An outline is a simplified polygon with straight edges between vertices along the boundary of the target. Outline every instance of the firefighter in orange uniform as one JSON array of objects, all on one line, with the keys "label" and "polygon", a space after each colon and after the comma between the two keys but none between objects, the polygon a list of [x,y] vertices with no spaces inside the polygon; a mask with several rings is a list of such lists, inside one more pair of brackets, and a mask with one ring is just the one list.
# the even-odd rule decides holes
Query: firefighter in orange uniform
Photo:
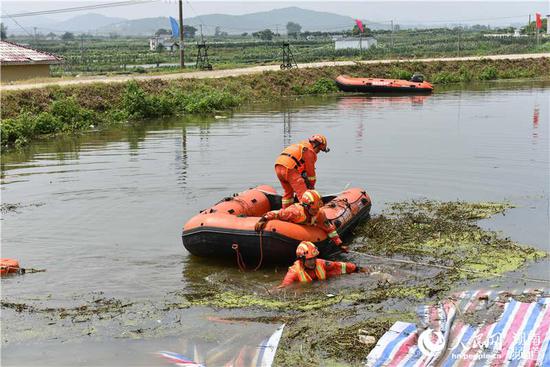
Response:
[{"label": "firefighter in orange uniform", "polygon": [[275,172],[284,190],[282,201],[282,208],[286,208],[294,203],[294,192],[299,199],[307,189],[314,189],[316,181],[315,164],[317,159],[317,155],[320,151],[329,152],[327,145],[327,140],[325,136],[317,134],[299,143],[290,145],[280,154],[275,163]]},{"label": "firefighter in orange uniform", "polygon": [[277,288],[283,288],[288,286],[295,282],[305,283],[309,283],[316,279],[322,280],[343,274],[347,274],[357,272],[370,273],[368,268],[359,266],[353,263],[347,262],[334,262],[316,258],[320,254],[317,248],[312,242],[306,241],[302,241],[299,245],[296,250],[297,259],[289,269],[282,282]]},{"label": "firefighter in orange uniform", "polygon": [[299,203],[294,204],[286,208],[279,210],[275,210],[268,212],[256,223],[255,228],[256,232],[261,232],[265,227],[268,221],[277,219],[283,221],[314,226],[316,226],[326,232],[331,242],[335,245],[340,247],[343,252],[348,252],[348,247],[344,245],[338,234],[334,225],[327,219],[324,211],[321,207],[323,203],[320,194],[315,190],[306,190],[302,196]]}]

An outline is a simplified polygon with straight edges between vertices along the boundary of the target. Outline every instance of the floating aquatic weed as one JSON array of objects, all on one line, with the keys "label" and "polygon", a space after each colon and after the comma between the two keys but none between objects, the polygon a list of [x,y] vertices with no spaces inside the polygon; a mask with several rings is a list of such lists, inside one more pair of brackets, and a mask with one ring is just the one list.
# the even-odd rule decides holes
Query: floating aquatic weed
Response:
[{"label": "floating aquatic weed", "polygon": [[441,265],[457,268],[446,273],[452,278],[483,278],[519,269],[526,261],[535,260],[546,256],[546,253],[517,243],[508,238],[503,238],[497,232],[483,229],[477,225],[476,221],[489,218],[497,214],[504,214],[506,210],[515,207],[509,203],[482,202],[472,203],[458,201],[454,202],[441,202],[426,200],[391,204],[388,209],[380,215],[372,217],[370,221],[355,232],[361,235],[366,244],[359,247],[358,251],[387,256],[398,255],[416,259],[427,259]]}]

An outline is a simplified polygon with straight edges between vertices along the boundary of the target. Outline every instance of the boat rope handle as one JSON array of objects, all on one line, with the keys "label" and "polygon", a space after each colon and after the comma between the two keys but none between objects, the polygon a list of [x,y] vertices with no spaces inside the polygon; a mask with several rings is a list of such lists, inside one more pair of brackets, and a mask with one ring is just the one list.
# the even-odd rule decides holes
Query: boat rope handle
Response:
[{"label": "boat rope handle", "polygon": [[233,243],[232,245],[232,249],[235,250],[236,254],[236,256],[237,264],[241,272],[245,272],[246,270],[246,265],[239,250],[239,246],[237,243]]},{"label": "boat rope handle", "polygon": [[256,271],[261,267],[263,260],[263,231],[260,231],[259,235],[260,239],[259,243],[260,255],[260,259],[257,265],[254,269],[254,271]]},{"label": "boat rope handle", "polygon": [[[237,264],[241,272],[246,272],[247,268],[242,255],[240,251],[239,250],[239,246],[236,242],[232,244],[232,249],[236,252],[236,256]],[[258,235],[260,236],[259,247],[260,253],[260,257],[259,261],[257,265],[253,270],[253,271],[257,271],[261,266],[263,262],[263,231]]]}]

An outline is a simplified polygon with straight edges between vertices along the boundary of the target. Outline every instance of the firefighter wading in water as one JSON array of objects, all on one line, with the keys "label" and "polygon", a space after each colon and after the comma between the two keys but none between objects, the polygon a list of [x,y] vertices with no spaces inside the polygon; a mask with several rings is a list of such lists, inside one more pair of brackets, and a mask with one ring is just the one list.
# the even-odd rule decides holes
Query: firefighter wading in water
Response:
[{"label": "firefighter wading in water", "polygon": [[303,241],[297,246],[296,253],[297,259],[289,269],[284,279],[278,288],[283,288],[288,286],[295,282],[308,283],[316,279],[322,280],[343,274],[347,274],[357,272],[370,273],[370,269],[348,262],[334,262],[316,258],[319,254],[317,247],[311,242],[307,241]]},{"label": "firefighter wading in water", "polygon": [[323,230],[334,245],[339,246],[343,252],[348,252],[348,247],[343,245],[342,241],[339,236],[334,225],[327,219],[324,210],[320,207],[323,205],[321,195],[315,190],[306,190],[300,199],[300,202],[280,210],[275,210],[268,212],[258,220],[255,226],[255,230],[259,232],[263,231],[268,221],[273,220],[279,220],[299,224],[315,226]]},{"label": "firefighter wading in water", "polygon": [[316,178],[315,165],[317,159],[317,155],[320,151],[329,152],[327,145],[327,140],[325,136],[317,134],[310,137],[309,140],[305,140],[299,143],[290,145],[280,154],[275,163],[275,172],[284,190],[282,201],[282,209],[286,208],[294,203],[294,192],[299,199],[307,189],[315,189]]}]

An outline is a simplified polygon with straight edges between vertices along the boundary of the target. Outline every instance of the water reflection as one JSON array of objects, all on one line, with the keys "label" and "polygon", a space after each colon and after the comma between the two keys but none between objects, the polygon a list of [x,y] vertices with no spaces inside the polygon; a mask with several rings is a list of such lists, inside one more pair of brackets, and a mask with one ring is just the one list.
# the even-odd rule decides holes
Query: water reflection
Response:
[{"label": "water reflection", "polygon": [[355,111],[354,116],[356,121],[355,136],[355,145],[354,149],[356,153],[362,153],[364,148],[365,125],[369,117],[369,113],[376,110],[385,109],[389,106],[395,106],[404,108],[408,106],[413,110],[421,110],[425,102],[431,95],[393,95],[371,96],[359,96],[355,95],[343,97],[338,100],[337,108],[344,114],[350,111]]},{"label": "water reflection", "polygon": [[537,142],[538,135],[539,117],[539,105],[535,103],[534,108],[532,120],[533,129],[532,136],[533,140],[533,144],[536,144]]},{"label": "water reflection", "polygon": [[135,124],[133,128],[127,130],[127,139],[129,148],[129,152],[131,156],[135,156],[139,155],[140,144],[145,140],[148,130],[146,124],[140,123],[142,124]]},{"label": "water reflection", "polygon": [[187,126],[184,124],[181,129],[181,139],[176,139],[175,156],[175,166],[177,178],[178,186],[185,189],[187,178],[188,163],[187,140]]},{"label": "water reflection", "polygon": [[287,105],[283,113],[283,146],[286,147],[292,144],[291,122],[291,111],[290,109]]}]

